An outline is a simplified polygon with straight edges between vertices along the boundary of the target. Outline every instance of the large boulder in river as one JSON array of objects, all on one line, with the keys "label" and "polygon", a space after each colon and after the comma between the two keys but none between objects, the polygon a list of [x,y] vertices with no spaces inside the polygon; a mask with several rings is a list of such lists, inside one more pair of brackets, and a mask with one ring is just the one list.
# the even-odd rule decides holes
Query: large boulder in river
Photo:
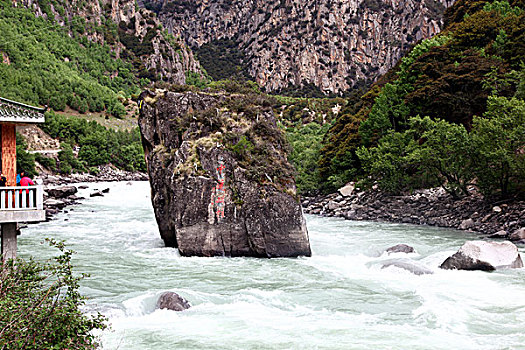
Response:
[{"label": "large boulder in river", "polygon": [[187,309],[191,307],[188,301],[174,292],[163,292],[160,296],[157,302],[156,307],[160,309],[166,309],[174,311],[182,311]]},{"label": "large boulder in river", "polygon": [[183,256],[226,256],[291,257],[311,255],[307,231],[295,185],[293,169],[287,160],[286,154],[288,146],[282,132],[278,127],[271,107],[272,102],[261,96],[255,96],[196,93],[151,92],[147,91],[140,96],[139,102],[141,107],[139,121],[151,185],[153,205],[161,236],[167,246],[177,247]]},{"label": "large boulder in river", "polygon": [[469,241],[462,246],[457,253],[448,258],[441,264],[440,268],[445,269],[472,270],[492,271],[499,268],[519,268],[523,267],[523,263],[516,246],[512,243],[507,241],[503,242]]}]

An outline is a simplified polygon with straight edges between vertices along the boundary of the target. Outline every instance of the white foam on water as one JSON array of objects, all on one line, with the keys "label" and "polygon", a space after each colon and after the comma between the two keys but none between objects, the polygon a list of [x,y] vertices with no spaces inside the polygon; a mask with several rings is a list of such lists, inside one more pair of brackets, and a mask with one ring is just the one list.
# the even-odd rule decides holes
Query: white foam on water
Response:
[{"label": "white foam on water", "polygon": [[[66,239],[71,248],[79,252],[73,259],[79,271],[92,273],[92,277],[82,281],[82,292],[90,298],[85,310],[100,311],[109,317],[111,329],[101,333],[103,349],[244,349],[520,349],[525,342],[525,333],[521,330],[525,322],[525,269],[486,272],[441,270],[438,266],[467,240],[477,238],[457,231],[407,225],[349,221],[306,216],[313,253],[312,258],[282,259],[220,258],[181,257],[176,249],[164,248],[153,216],[147,183],[90,184],[80,195],[88,196],[93,189],[111,188],[105,197],[89,198],[68,213],[58,214],[56,220],[31,226],[23,231],[19,247],[22,256],[31,254],[42,260],[57,252],[39,243],[45,236]],[[174,291],[188,300],[193,307],[182,312],[155,309],[157,299],[163,291]],[[417,276],[406,270],[394,267],[381,268],[390,261],[400,261],[430,269],[434,273]],[[417,250],[415,254],[384,254],[385,249],[400,243],[411,245]]]}]

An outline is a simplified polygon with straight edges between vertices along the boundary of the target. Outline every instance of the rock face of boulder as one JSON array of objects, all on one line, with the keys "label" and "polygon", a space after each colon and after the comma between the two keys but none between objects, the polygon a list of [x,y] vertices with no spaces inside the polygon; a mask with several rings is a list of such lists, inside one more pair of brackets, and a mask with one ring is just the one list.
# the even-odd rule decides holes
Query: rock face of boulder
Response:
[{"label": "rock face of boulder", "polygon": [[448,258],[441,264],[440,268],[445,269],[472,270],[492,271],[499,268],[520,268],[524,266],[520,255],[515,245],[508,241],[502,242],[471,241],[465,243],[458,252]]},{"label": "rock face of boulder", "polygon": [[287,143],[278,127],[269,101],[258,95],[253,96],[195,93],[191,92],[179,93],[158,91],[142,93],[140,100],[141,110],[139,120],[152,191],[152,201],[161,236],[168,247],[177,247],[183,256],[227,256],[290,257],[311,255],[307,231],[300,203],[296,195],[292,168],[286,158]]},{"label": "rock face of boulder", "polygon": [[174,292],[163,292],[158,300],[156,307],[160,309],[166,309],[174,311],[182,311],[190,308],[191,306],[188,301],[183,298]]}]

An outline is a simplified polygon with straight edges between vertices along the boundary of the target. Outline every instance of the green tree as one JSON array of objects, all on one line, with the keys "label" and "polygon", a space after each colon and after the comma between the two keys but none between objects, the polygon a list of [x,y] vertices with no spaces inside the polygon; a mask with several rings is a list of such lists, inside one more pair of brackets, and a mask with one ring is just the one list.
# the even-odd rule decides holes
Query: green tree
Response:
[{"label": "green tree", "polygon": [[524,191],[525,187],[525,101],[516,98],[494,97],[489,97],[487,111],[483,117],[475,117],[472,132],[474,167],[480,189],[487,194],[499,191],[502,196],[507,196],[514,192]]},{"label": "green tree", "polygon": [[468,186],[472,181],[473,177],[471,156],[472,150],[470,137],[467,131],[463,125],[454,124],[440,119],[434,120],[428,117],[423,118],[415,117],[410,120],[411,127],[408,133],[413,134],[419,141],[416,147],[412,148],[409,157],[410,162],[418,165],[419,170],[427,173],[436,179],[437,183],[440,183],[445,190],[455,197],[462,195],[468,195]]},{"label": "green tree", "polygon": [[296,181],[298,192],[301,194],[314,194],[319,191],[320,187],[319,161],[321,148],[324,135],[329,127],[329,124],[321,125],[313,122],[303,126],[299,125],[292,127],[286,129],[286,133],[287,139],[293,151],[289,155],[288,159],[294,166],[297,172]]},{"label": "green tree", "polygon": [[65,174],[69,174],[73,171],[84,171],[85,169],[83,165],[75,156],[72,149],[71,145],[64,141],[61,145],[61,150],[58,155],[59,165],[59,171]]},{"label": "green tree", "polygon": [[386,84],[382,89],[380,94],[376,99],[367,119],[360,124],[359,132],[365,145],[369,145],[384,136],[391,130],[399,130],[401,125],[405,123],[410,109],[406,105],[403,99],[404,95],[404,91],[401,85],[393,84]]},{"label": "green tree", "polygon": [[377,182],[380,188],[385,191],[391,193],[398,193],[410,188],[410,172],[416,166],[410,162],[410,152],[416,146],[411,134],[405,133],[401,133],[392,131],[383,137],[379,142],[376,147],[368,148],[361,146],[356,152],[361,162],[365,175],[365,183],[372,181]]},{"label": "green tree", "polygon": [[421,187],[427,185],[440,185],[448,192],[455,197],[468,194],[468,186],[473,178],[471,162],[471,144],[470,137],[464,126],[450,123],[443,120],[433,120],[428,117],[423,118],[415,117],[410,119],[410,128],[403,132],[392,132],[382,138],[376,147],[369,148],[361,147],[357,152],[367,176],[373,181],[377,181],[380,187],[389,192],[396,193],[416,187]]}]

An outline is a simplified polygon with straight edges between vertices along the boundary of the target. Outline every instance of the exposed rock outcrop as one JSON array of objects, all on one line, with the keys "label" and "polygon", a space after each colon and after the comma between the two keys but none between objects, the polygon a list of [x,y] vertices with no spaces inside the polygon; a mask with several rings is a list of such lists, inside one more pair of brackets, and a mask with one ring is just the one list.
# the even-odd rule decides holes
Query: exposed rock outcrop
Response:
[{"label": "exposed rock outcrop", "polygon": [[509,241],[501,242],[469,241],[462,246],[457,253],[446,259],[439,267],[443,269],[474,270],[492,271],[499,268],[523,268],[523,262],[516,246]]},{"label": "exposed rock outcrop", "polygon": [[281,130],[277,127],[271,106],[262,96],[252,96],[194,93],[157,92],[143,92],[140,98],[141,110],[139,121],[152,189],[152,201],[161,236],[167,246],[177,247],[183,256],[228,256],[291,257],[311,254],[305,222],[296,194],[292,168],[286,158],[287,145]]},{"label": "exposed rock outcrop", "polygon": [[157,302],[156,307],[159,309],[166,309],[174,311],[183,311],[190,308],[191,306],[188,301],[174,292],[163,292]]},{"label": "exposed rock outcrop", "polygon": [[[154,13],[138,6],[134,0],[123,0],[79,1],[56,0],[51,3],[32,0],[13,0],[13,5],[19,7],[25,7],[33,11],[35,15],[52,19],[58,24],[65,27],[74,28],[73,24],[82,26],[84,35],[91,41],[102,44],[106,44],[114,51],[117,58],[130,57],[135,58],[134,63],[135,67],[140,73],[140,77],[152,80],[160,79],[177,84],[184,84],[186,80],[186,72],[194,72],[201,75],[200,66],[190,50],[186,46],[183,41],[165,33],[159,21]],[[112,78],[117,77],[121,72],[109,72]],[[109,28],[111,21],[117,25],[116,30]],[[100,30],[104,25],[109,26],[107,31]],[[79,22],[80,18],[85,22]]]},{"label": "exposed rock outcrop", "polygon": [[232,48],[218,45],[221,39],[229,39],[244,57],[238,65],[246,65],[249,73],[258,83],[269,91],[274,91],[291,86],[314,85],[323,91],[336,93],[347,90],[360,80],[372,80],[376,77],[387,72],[410,47],[421,39],[430,37],[440,31],[443,11],[455,1],[451,0],[426,1],[420,0],[394,1],[358,0],[312,0],[298,1],[266,0],[172,1],[150,0],[164,25],[170,32],[185,39],[190,48],[198,48],[205,44],[217,45],[213,51],[221,54]]}]

